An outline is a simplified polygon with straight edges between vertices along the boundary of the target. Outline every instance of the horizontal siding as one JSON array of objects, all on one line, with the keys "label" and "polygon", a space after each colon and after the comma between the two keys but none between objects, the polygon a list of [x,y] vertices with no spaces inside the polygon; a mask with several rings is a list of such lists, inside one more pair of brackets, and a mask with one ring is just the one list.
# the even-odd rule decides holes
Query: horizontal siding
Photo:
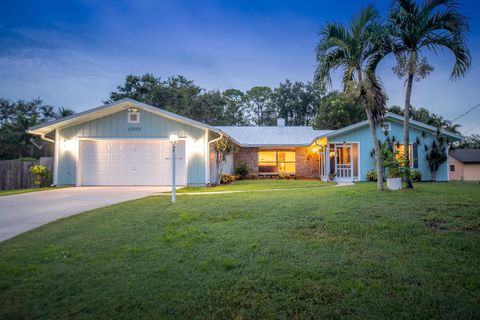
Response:
[{"label": "horizontal siding", "polygon": [[[187,176],[187,183],[193,185],[200,185],[205,184],[206,177],[205,144],[205,130],[169,119],[163,117],[144,110],[140,110],[140,123],[128,123],[128,110],[123,110],[116,113],[109,115],[84,123],[60,129],[59,134],[59,143],[58,178],[57,183],[61,185],[75,184],[76,180],[76,161],[78,146],[78,138],[149,139],[169,139],[170,134],[176,134],[181,138],[186,138],[187,158],[188,173]],[[64,146],[69,145],[68,151]],[[69,142],[64,144],[64,139]]]},{"label": "horizontal siding", "polygon": [[[367,125],[356,130],[330,138],[329,142],[341,142],[345,141],[352,142],[360,142],[360,161],[361,175],[360,180],[365,182],[367,170],[375,169],[374,159],[370,155],[373,149],[373,145],[369,127]],[[425,151],[424,146],[426,143],[429,147],[434,139],[434,134],[425,131],[425,138],[422,134],[423,131],[416,128],[410,128],[410,143],[412,144],[416,142],[418,137],[420,141],[418,148],[418,168],[422,173],[422,180],[431,180],[431,173],[425,158]],[[401,144],[403,144],[403,124],[397,120],[390,119],[386,119],[385,122],[391,122],[391,129],[389,133],[389,137],[393,137]],[[440,168],[437,174],[437,181],[448,181],[448,165],[446,161]],[[382,130],[378,129],[378,137],[383,142],[386,138]]]}]

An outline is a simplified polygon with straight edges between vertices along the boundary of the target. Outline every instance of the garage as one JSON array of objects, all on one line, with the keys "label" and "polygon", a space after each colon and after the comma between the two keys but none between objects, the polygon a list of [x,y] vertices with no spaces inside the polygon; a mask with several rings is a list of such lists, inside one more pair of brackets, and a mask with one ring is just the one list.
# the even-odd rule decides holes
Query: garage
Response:
[{"label": "garage", "polygon": [[[100,186],[151,185],[166,186],[171,185],[172,176],[171,143],[167,140],[158,140],[80,140],[79,169],[80,181],[80,185],[89,186]],[[185,141],[178,141],[176,148],[176,185],[187,185],[185,146]]]}]

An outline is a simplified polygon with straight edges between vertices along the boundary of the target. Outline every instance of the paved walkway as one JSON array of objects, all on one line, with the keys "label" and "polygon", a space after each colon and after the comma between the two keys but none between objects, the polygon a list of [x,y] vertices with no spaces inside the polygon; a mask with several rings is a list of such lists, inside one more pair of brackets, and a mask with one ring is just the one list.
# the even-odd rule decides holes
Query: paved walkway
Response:
[{"label": "paved walkway", "polygon": [[0,241],[6,240],[19,234],[55,220],[98,208],[114,204],[147,196],[155,193],[167,191],[171,189],[167,187],[73,187],[54,190],[50,190],[6,196],[0,196]]}]

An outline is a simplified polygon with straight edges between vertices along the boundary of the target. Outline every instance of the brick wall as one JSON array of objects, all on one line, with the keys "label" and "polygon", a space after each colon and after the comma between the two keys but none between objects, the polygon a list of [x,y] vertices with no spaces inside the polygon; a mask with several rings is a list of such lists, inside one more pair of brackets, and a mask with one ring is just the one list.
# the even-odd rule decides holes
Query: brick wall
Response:
[{"label": "brick wall", "polygon": [[313,178],[319,178],[319,157],[318,153],[309,152],[310,148],[306,147],[301,148],[295,148],[296,154],[296,177]]},{"label": "brick wall", "polygon": [[[295,148],[296,156],[296,176],[306,178],[319,178],[319,158],[318,153],[314,154],[309,152],[309,148],[305,147],[301,148]],[[245,163],[249,168],[252,174],[258,174],[258,154],[259,148],[245,148],[239,147],[237,152],[233,155],[234,161],[233,159],[234,168],[235,168]]]},{"label": "brick wall", "polygon": [[234,153],[233,158],[233,164],[234,168],[235,168],[241,165],[246,164],[250,170],[251,175],[252,174],[258,174],[258,148],[247,148],[239,147],[236,153]]}]

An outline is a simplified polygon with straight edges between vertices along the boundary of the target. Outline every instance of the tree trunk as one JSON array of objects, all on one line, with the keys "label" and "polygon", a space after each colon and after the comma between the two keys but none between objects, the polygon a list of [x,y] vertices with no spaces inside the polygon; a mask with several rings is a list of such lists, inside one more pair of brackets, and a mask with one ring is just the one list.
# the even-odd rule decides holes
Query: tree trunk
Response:
[{"label": "tree trunk", "polygon": [[[413,82],[416,64],[417,53],[415,51],[411,51],[409,55],[408,68],[408,73],[406,93],[405,99],[404,112],[404,122],[403,135],[404,155],[405,163],[409,165],[410,164],[409,151],[409,116],[410,116],[409,112],[412,89]],[[413,184],[409,175],[407,175],[406,180],[407,188],[413,188]]]},{"label": "tree trunk", "polygon": [[381,151],[376,128],[374,124],[372,114],[370,108],[367,106],[365,106],[365,109],[367,116],[372,137],[374,148],[374,156],[376,165],[377,177],[377,191],[382,191],[383,189],[383,172],[381,155]]},{"label": "tree trunk", "polygon": [[[383,172],[381,155],[381,151],[379,141],[375,124],[373,120],[372,112],[368,104],[367,98],[364,102],[365,113],[366,112],[369,125],[373,142],[374,148],[374,156],[376,165],[377,177],[377,191],[383,191]],[[360,85],[363,80],[362,76],[361,71],[357,71],[358,77]]]}]

